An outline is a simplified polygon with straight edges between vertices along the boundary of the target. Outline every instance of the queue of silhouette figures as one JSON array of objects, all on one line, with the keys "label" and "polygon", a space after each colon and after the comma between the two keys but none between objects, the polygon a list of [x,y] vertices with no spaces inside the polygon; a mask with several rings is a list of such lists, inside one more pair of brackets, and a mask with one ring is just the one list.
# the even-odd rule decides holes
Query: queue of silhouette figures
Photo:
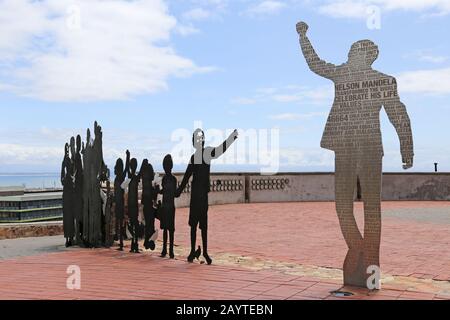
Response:
[{"label": "queue of silhouette figures", "polygon": [[[138,159],[130,157],[130,153],[127,149],[125,164],[121,158],[117,159],[114,169],[115,176],[113,190],[111,190],[109,170],[103,161],[101,128],[95,121],[94,126],[95,137],[92,141],[89,128],[85,143],[82,144],[80,135],[71,138],[70,143],[66,143],[64,159],[62,163],[61,180],[63,187],[63,223],[66,246],[76,245],[86,247],[112,247],[117,240],[119,250],[124,251],[124,240],[131,239],[130,253],[140,253],[139,239],[144,238],[143,247],[148,250],[155,250],[158,231],[155,225],[155,220],[159,220],[160,228],[163,232],[163,241],[161,257],[174,258],[175,208],[175,199],[179,198],[192,176],[189,219],[191,246],[191,250],[187,259],[189,263],[199,258],[202,253],[208,265],[213,262],[208,253],[208,194],[210,190],[210,170],[211,160],[219,158],[237,138],[238,134],[237,129],[218,147],[205,147],[205,133],[200,129],[195,130],[192,140],[195,151],[191,157],[182,181],[179,183],[172,173],[173,161],[170,154],[166,155],[162,162],[164,173],[160,186],[156,181],[153,167],[147,159],[143,160],[138,172]],[[196,247],[196,236],[198,226],[201,230],[202,246]],[[140,204],[142,206],[143,224],[139,220]],[[139,204],[139,189],[141,189],[141,196]],[[158,200],[158,195],[162,196],[162,201]]]}]

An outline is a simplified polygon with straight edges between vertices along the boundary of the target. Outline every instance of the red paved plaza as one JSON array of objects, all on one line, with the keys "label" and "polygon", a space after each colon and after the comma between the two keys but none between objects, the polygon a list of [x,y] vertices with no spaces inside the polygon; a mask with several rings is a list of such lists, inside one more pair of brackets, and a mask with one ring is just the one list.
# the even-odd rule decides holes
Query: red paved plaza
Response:
[{"label": "red paved plaza", "polygon": [[[332,295],[330,291],[341,289],[342,277],[341,266],[347,250],[340,231],[333,202],[310,203],[235,204],[209,207],[209,233],[210,253],[214,260],[211,266],[199,263],[188,264],[185,260],[188,252],[189,236],[187,209],[178,209],[176,215],[177,223],[175,236],[176,260],[159,258],[160,241],[155,251],[135,254],[108,249],[85,249],[73,248],[65,252],[43,254],[11,259],[0,260],[0,298],[5,299],[450,299],[450,205],[446,202],[383,202],[383,222],[381,251],[382,289],[378,291],[350,288],[343,288],[355,294],[351,297],[339,298]],[[66,288],[67,272],[68,265],[78,265],[81,270],[81,290],[70,290]],[[362,226],[362,204],[358,203],[354,209]]]}]

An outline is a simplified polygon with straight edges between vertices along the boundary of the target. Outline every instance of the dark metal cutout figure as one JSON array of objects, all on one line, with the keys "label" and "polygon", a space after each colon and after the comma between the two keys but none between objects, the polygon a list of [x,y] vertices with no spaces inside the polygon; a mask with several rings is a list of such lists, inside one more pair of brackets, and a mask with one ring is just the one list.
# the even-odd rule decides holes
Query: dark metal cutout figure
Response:
[{"label": "dark metal cutout figure", "polygon": [[130,180],[128,188],[128,215],[131,228],[132,237],[131,248],[130,252],[136,253],[140,253],[139,248],[138,242],[139,234],[139,223],[138,219],[139,213],[138,190],[140,178],[140,173],[138,174],[136,173],[137,167],[137,159],[133,158],[130,161],[128,176]]},{"label": "dark metal cutout figure", "polygon": [[139,173],[141,177],[142,183],[142,193],[141,202],[143,206],[143,212],[145,221],[144,244],[144,248],[154,250],[155,248],[155,242],[150,238],[156,233],[155,227],[155,223],[156,209],[154,205],[157,199],[159,189],[153,186],[153,182],[155,175],[152,165],[148,161],[147,159],[144,159],[142,163],[141,168]]},{"label": "dark metal cutout figure", "polygon": [[82,240],[85,247],[89,247],[89,211],[90,207],[91,185],[91,178],[92,180],[91,171],[91,161],[92,145],[90,133],[90,129],[87,129],[86,134],[86,142],[82,146],[83,170],[83,189],[82,187],[83,195],[83,219],[82,217],[83,225],[83,229]]},{"label": "dark metal cutout figure", "polygon": [[121,158],[117,159],[116,164],[114,170],[115,174],[114,187],[114,196],[116,225],[115,226],[116,231],[116,235],[119,241],[119,246],[118,250],[123,252],[123,243],[125,231],[125,206],[124,199],[125,193],[122,184],[125,180],[127,174],[129,170],[130,154],[128,150],[126,152],[126,162],[125,169]]},{"label": "dark metal cutout figure", "polygon": [[236,129],[219,147],[204,147],[205,141],[204,132],[200,129],[196,129],[192,139],[195,152],[191,157],[190,161],[182,181],[176,193],[177,198],[186,186],[191,176],[193,177],[192,183],[189,220],[189,225],[191,228],[191,251],[187,259],[189,262],[193,262],[194,258],[198,258],[200,254],[199,250],[195,251],[196,241],[197,225],[201,230],[203,249],[203,255],[208,265],[212,263],[212,259],[209,257],[207,249],[208,203],[208,194],[210,191],[210,172],[211,160],[220,157],[237,138],[238,134]]},{"label": "dark metal cutout figure", "polygon": [[76,150],[73,162],[75,171],[74,174],[75,178],[74,193],[74,204],[75,232],[75,237],[77,246],[82,244],[83,222],[82,223],[83,214],[83,165],[81,155],[81,136],[77,134],[76,141]]},{"label": "dark metal cutout figure", "polygon": [[165,174],[162,180],[162,188],[160,192],[163,196],[161,210],[160,223],[160,227],[163,231],[163,248],[161,253],[161,257],[165,257],[167,254],[167,246],[168,234],[170,239],[169,248],[169,256],[172,260],[175,257],[174,252],[174,243],[175,221],[175,197],[177,189],[177,180],[173,174],[172,176],[173,161],[171,155],[166,155],[163,160],[163,166]]},{"label": "dark metal cutout figure", "polygon": [[[73,238],[75,234],[74,215],[74,205],[73,201],[74,187],[73,175],[74,167],[73,162],[69,155],[69,144],[65,143],[65,153],[61,169],[61,182],[63,186],[63,222],[64,236],[66,240],[65,246],[67,247],[72,246],[73,242]],[[71,147],[74,143],[74,139],[72,136],[71,141]]]}]

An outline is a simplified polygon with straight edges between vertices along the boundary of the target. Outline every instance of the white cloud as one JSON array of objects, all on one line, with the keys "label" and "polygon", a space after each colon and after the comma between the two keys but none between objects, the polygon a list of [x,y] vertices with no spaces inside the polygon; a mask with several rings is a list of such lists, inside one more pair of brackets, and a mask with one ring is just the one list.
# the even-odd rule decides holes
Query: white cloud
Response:
[{"label": "white cloud", "polygon": [[[8,141],[8,143],[0,143],[0,167],[3,168],[8,166],[21,167],[24,172],[31,170],[39,171],[39,168],[47,168],[44,170],[52,170],[56,172],[60,169],[61,162],[64,155],[64,146],[66,142],[69,142],[71,137],[80,134],[82,138],[82,142],[86,140],[86,128],[51,128],[44,127],[37,129],[0,129],[0,135],[3,141]],[[159,134],[155,134],[151,136],[145,133],[144,134],[116,128],[103,128],[103,152],[105,161],[108,166],[113,166],[118,157],[125,157],[125,150],[129,149],[132,156],[137,158],[139,162],[146,158],[156,166],[160,166],[163,158],[172,148],[172,144],[170,137]],[[93,127],[90,132],[93,134]]]},{"label": "white cloud", "polygon": [[420,52],[418,57],[420,61],[428,62],[433,63],[440,64],[438,63],[443,63],[449,60],[447,56],[437,55],[427,52]]},{"label": "white cloud", "polygon": [[358,18],[365,19],[368,15],[367,8],[371,6],[377,6],[382,10],[386,11],[403,10],[414,11],[430,15],[434,15],[441,16],[450,13],[450,1],[446,0],[426,0],[428,1],[420,0],[343,0],[333,1],[327,0],[329,1],[321,1],[318,6],[318,11],[323,14],[338,18]]},{"label": "white cloud", "polygon": [[187,76],[199,72],[209,72],[212,68],[200,68],[192,61],[177,54],[170,43],[171,34],[178,31],[181,35],[195,32],[194,28],[178,27],[176,19],[169,14],[165,1],[161,0],[134,1],[102,0],[78,0],[76,6],[71,6],[74,2],[67,0],[46,0],[42,1],[20,0],[5,0],[0,2],[0,62],[2,69],[0,76],[0,88],[24,96],[53,101],[85,101],[126,99],[133,96],[153,93],[168,88],[167,80],[173,76]]},{"label": "white cloud", "polygon": [[251,16],[263,16],[277,14],[287,6],[286,3],[284,3],[280,1],[266,0],[267,1],[262,1],[248,8],[246,12],[245,13]]},{"label": "white cloud", "polygon": [[[229,0],[187,0],[190,6],[188,10],[181,14],[181,18],[182,20],[194,22],[213,19],[219,19],[226,13],[229,4]],[[176,0],[170,0],[170,2],[174,2],[174,7],[180,1]]]},{"label": "white cloud", "polygon": [[328,3],[321,5],[318,9],[320,13],[336,18],[367,18],[367,10],[368,4],[359,1],[349,0],[345,1],[341,1]]},{"label": "white cloud", "polygon": [[330,151],[318,148],[292,148],[280,148],[280,166],[283,167],[307,167],[322,168],[330,170],[334,167],[334,154]]},{"label": "white cloud", "polygon": [[324,117],[328,114],[324,112],[310,112],[308,113],[283,113],[269,116],[270,119],[275,120],[288,120],[286,121],[296,120],[309,119],[315,117]]},{"label": "white cloud", "polygon": [[446,95],[450,94],[450,67],[438,69],[410,71],[402,73],[396,77],[398,82],[399,90],[401,92],[406,92],[424,94],[442,95]]},{"label": "white cloud", "polygon": [[64,155],[64,148],[51,147],[33,146],[26,146],[19,144],[10,144],[0,143],[0,164],[4,165],[8,165],[29,164],[37,165],[42,164],[54,164],[58,163],[58,159]]},{"label": "white cloud", "polygon": [[187,20],[196,20],[194,21],[204,20],[210,18],[212,15],[213,14],[209,11],[203,8],[195,8],[188,11],[183,14],[183,18]]},{"label": "white cloud", "polygon": [[333,89],[331,86],[327,86],[312,88],[307,86],[289,85],[284,87],[276,88],[270,87],[257,89],[255,94],[250,97],[240,97],[232,99],[232,103],[246,105],[271,102],[286,103],[298,103],[315,104],[313,105],[331,103],[333,98]]},{"label": "white cloud", "polygon": [[421,49],[419,50],[415,50],[406,54],[403,55],[404,58],[409,59],[413,59],[417,61],[425,62],[435,64],[441,64],[446,62],[450,60],[449,56],[436,53],[435,50],[431,49]]},{"label": "white cloud", "polygon": [[421,61],[435,63],[442,63],[448,61],[448,57],[446,56],[439,56],[428,54],[424,54],[419,57],[420,62]]},{"label": "white cloud", "polygon": [[190,24],[179,24],[176,29],[176,32],[181,35],[184,36],[186,36],[199,33],[200,31],[199,29]]},{"label": "white cloud", "polygon": [[230,101],[234,104],[245,105],[252,105],[257,103],[257,101],[256,99],[241,97],[237,97],[239,98],[235,98]]}]

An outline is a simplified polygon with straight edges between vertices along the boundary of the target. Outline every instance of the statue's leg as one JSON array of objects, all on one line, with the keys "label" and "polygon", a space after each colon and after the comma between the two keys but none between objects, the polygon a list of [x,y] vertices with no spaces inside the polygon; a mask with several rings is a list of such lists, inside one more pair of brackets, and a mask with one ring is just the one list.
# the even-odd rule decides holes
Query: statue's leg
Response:
[{"label": "statue's leg", "polygon": [[175,255],[174,254],[174,231],[173,229],[169,231],[170,244],[169,245],[169,255],[171,259],[174,259]]},{"label": "statue's leg", "polygon": [[212,264],[212,260],[208,253],[208,204],[208,200],[207,197],[204,201],[202,208],[202,212],[200,220],[200,224],[202,239],[203,251],[203,255],[208,265]]},{"label": "statue's leg", "polygon": [[196,239],[197,227],[198,223],[194,223],[191,221],[190,220],[191,234],[190,232],[191,244],[191,250],[187,259],[188,262],[193,262],[195,258],[199,259],[198,258],[200,254],[200,251],[196,250],[198,251],[195,250],[196,244]]},{"label": "statue's leg", "polygon": [[168,231],[169,230],[165,229],[163,231],[163,248],[161,253],[161,257],[165,257],[167,254],[167,245]]},{"label": "statue's leg", "polygon": [[124,242],[123,244],[124,233],[126,232],[124,225],[124,220],[122,219],[117,219],[119,227],[118,226],[119,234],[119,251],[123,251]]},{"label": "statue's leg", "polygon": [[191,249],[190,256],[194,254],[196,245],[196,241],[197,225],[193,225],[195,226],[191,226],[191,231],[190,235],[191,243]]},{"label": "statue's leg", "polygon": [[79,244],[79,220],[76,216],[75,218],[75,225],[74,223],[75,229],[75,244]]},{"label": "statue's leg", "polygon": [[382,172],[382,159],[381,155],[375,154],[365,153],[362,168],[360,174],[362,197],[364,204],[364,241],[365,263],[366,268],[372,265],[380,266],[379,260],[381,233],[381,194]]},{"label": "statue's leg", "polygon": [[114,240],[117,241],[119,240],[119,218],[118,220],[116,216],[115,225],[115,233]]},{"label": "statue's leg", "polygon": [[207,241],[208,230],[207,226],[202,226],[201,232],[202,236],[203,251],[203,255],[205,259],[207,264],[210,265],[212,262],[212,260],[208,253],[208,239]]},{"label": "statue's leg", "polygon": [[344,285],[363,286],[365,273],[363,261],[363,241],[361,233],[358,228],[354,214],[354,194],[357,181],[357,175],[356,171],[357,165],[357,160],[351,153],[337,152],[335,160],[335,181],[336,209],[342,233],[347,245],[348,249],[343,268],[344,278]]}]

